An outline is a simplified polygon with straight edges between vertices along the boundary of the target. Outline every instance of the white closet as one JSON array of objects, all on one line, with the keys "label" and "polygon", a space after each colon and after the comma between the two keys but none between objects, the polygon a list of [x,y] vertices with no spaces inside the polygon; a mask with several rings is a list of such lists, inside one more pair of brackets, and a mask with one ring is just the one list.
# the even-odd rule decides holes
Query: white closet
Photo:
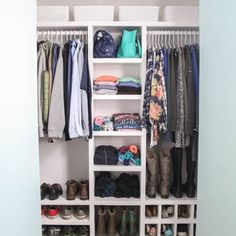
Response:
[{"label": "white closet", "polygon": [[[67,142],[59,140],[52,144],[45,139],[40,140],[40,161],[41,183],[45,182],[50,184],[57,183],[62,184],[64,195],[57,200],[53,201],[47,200],[42,200],[42,205],[85,205],[89,206],[89,217],[84,220],[78,220],[73,218],[70,220],[65,220],[58,218],[52,221],[46,217],[42,219],[42,225],[88,225],[90,228],[90,236],[95,236],[95,208],[102,205],[113,206],[139,206],[139,236],[145,236],[145,224],[157,224],[158,236],[161,236],[161,224],[168,224],[172,225],[174,236],[177,236],[177,224],[188,224],[189,228],[189,236],[193,236],[196,223],[195,213],[197,204],[197,199],[191,199],[185,198],[177,199],[171,196],[169,199],[162,199],[159,197],[152,199],[147,198],[145,194],[146,176],[146,132],[143,128],[143,131],[134,132],[100,131],[94,132],[92,140],[86,141],[82,139],[78,139]],[[46,30],[83,30],[88,32],[88,50],[91,84],[95,78],[104,74],[110,74],[118,76],[132,76],[140,78],[142,83],[142,95],[94,95],[92,98],[92,116],[101,115],[110,115],[120,112],[137,112],[142,115],[143,96],[146,68],[147,32],[151,30],[191,30],[198,29],[198,25],[192,24],[193,25],[171,22],[144,23],[138,22],[133,23],[119,22],[78,22],[56,23],[42,23],[38,22],[38,31]],[[93,35],[99,29],[104,29],[110,33],[116,41],[121,35],[123,29],[130,29],[137,28],[141,37],[142,49],[142,58],[130,59],[122,59],[116,58],[112,59],[108,59],[93,58]],[[139,174],[140,182],[140,198],[136,199],[100,198],[94,196],[95,175],[100,171],[110,171],[114,177],[123,172]],[[141,166],[107,166],[103,165],[95,166],[93,160],[95,148],[100,145],[110,145],[118,147],[132,143],[138,145],[141,151]],[[89,200],[83,201],[78,199],[71,201],[67,201],[65,197],[66,188],[65,184],[68,179],[73,179],[77,180],[84,179],[89,179]],[[174,205],[174,217],[166,219],[161,218],[162,205]],[[145,206],[156,205],[158,208],[158,216],[154,218],[145,218]],[[178,205],[186,205],[189,207],[190,217],[186,219],[178,218]]]}]

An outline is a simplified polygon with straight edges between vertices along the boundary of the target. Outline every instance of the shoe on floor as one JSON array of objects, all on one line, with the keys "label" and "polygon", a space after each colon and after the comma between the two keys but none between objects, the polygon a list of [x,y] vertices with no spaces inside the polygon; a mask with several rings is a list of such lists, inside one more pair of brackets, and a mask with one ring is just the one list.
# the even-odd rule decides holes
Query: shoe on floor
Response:
[{"label": "shoe on floor", "polygon": [[81,220],[87,218],[88,212],[87,213],[87,208],[82,206],[78,206],[75,208],[75,212],[74,213],[77,219]]},{"label": "shoe on floor", "polygon": [[57,207],[53,206],[50,206],[48,209],[47,214],[48,218],[53,219],[55,219],[58,215],[58,211]]},{"label": "shoe on floor", "polygon": [[70,206],[65,206],[63,207],[62,208],[61,213],[61,217],[64,219],[68,220],[71,219],[73,214],[72,213],[72,207]]}]

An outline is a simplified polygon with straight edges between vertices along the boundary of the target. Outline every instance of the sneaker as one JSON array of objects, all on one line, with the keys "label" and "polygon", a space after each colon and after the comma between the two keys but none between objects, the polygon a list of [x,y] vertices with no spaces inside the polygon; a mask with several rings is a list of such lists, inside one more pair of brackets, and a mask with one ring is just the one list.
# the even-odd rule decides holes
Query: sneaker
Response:
[{"label": "sneaker", "polygon": [[74,228],[73,228],[70,226],[65,226],[63,229],[62,234],[60,235],[65,236],[76,236],[75,231],[74,233]]},{"label": "sneaker", "polygon": [[62,218],[67,220],[72,218],[72,207],[70,206],[64,206],[63,208],[62,206],[61,215]]},{"label": "sneaker", "polygon": [[54,206],[50,206],[48,209],[47,214],[48,218],[53,219],[55,219],[58,215],[58,209]]},{"label": "sneaker", "polygon": [[87,226],[80,226],[78,232],[78,236],[89,236],[89,227]]},{"label": "sneaker", "polygon": [[47,227],[43,226],[42,227],[42,236],[47,236],[48,235],[47,232]]},{"label": "sneaker", "polygon": [[75,208],[75,215],[77,219],[81,220],[87,218],[88,212],[86,208],[87,207],[79,206]]},{"label": "sneaker", "polygon": [[48,229],[48,235],[46,236],[59,236],[61,231],[61,228],[59,227],[54,226],[50,226]]}]

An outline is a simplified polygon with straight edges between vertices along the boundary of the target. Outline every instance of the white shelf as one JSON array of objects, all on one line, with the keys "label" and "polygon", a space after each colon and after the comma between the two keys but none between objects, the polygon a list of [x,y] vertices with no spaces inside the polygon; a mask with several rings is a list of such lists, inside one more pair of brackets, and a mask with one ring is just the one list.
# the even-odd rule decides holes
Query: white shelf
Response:
[{"label": "white shelf", "polygon": [[41,200],[41,205],[71,205],[69,206],[76,205],[88,205],[90,204],[89,200],[80,200],[78,197],[74,200],[67,200],[65,196],[61,196],[56,200],[51,200],[47,199]]},{"label": "white shelf", "polygon": [[72,216],[72,218],[67,220],[62,218],[59,214],[57,217],[58,218],[52,219],[47,218],[49,217],[43,216],[42,215],[41,223],[42,221],[42,225],[89,225],[90,223],[89,219],[88,218],[84,219],[78,219],[74,216]]},{"label": "white shelf", "polygon": [[158,217],[153,217],[149,218],[145,216],[145,224],[157,224],[160,220],[161,219],[157,216]]},{"label": "white shelf", "polygon": [[184,195],[183,198],[175,198],[172,194],[168,199],[164,199],[159,196],[158,194],[156,198],[150,198],[146,196],[146,201],[145,199],[146,205],[153,205],[151,204],[158,205],[176,205],[177,202],[178,204],[179,205],[186,205],[197,204],[197,199],[195,198],[189,198]]},{"label": "white shelf", "polygon": [[99,197],[94,197],[94,204],[96,205],[100,205],[117,206],[123,206],[121,205],[134,206],[141,205],[141,201],[140,198],[123,198],[107,197],[103,198]]},{"label": "white shelf", "polygon": [[93,131],[93,134],[95,137],[98,136],[96,137],[101,136],[134,136],[134,137],[138,136],[142,136],[142,131]]},{"label": "white shelf", "polygon": [[142,95],[93,95],[93,100],[140,100],[142,99]]},{"label": "white shelf", "polygon": [[94,171],[103,171],[116,172],[114,171],[121,172],[140,172],[142,170],[141,167],[142,166],[128,166],[112,165],[94,165],[93,170]]},{"label": "white shelf", "polygon": [[93,63],[98,64],[135,64],[142,63],[142,58],[93,58],[92,61]]}]

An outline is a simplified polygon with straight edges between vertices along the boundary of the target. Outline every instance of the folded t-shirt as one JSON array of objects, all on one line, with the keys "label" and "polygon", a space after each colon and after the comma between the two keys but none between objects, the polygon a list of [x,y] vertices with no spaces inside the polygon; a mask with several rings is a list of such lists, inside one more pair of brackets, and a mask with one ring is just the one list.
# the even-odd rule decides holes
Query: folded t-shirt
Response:
[{"label": "folded t-shirt", "polygon": [[135,83],[141,84],[141,83],[140,79],[132,77],[121,77],[123,78],[119,78],[119,82],[127,82],[131,81]]},{"label": "folded t-shirt", "polygon": [[110,75],[104,75],[102,76],[98,77],[94,80],[97,82],[106,81],[114,82],[117,82],[118,78],[114,76]]}]

